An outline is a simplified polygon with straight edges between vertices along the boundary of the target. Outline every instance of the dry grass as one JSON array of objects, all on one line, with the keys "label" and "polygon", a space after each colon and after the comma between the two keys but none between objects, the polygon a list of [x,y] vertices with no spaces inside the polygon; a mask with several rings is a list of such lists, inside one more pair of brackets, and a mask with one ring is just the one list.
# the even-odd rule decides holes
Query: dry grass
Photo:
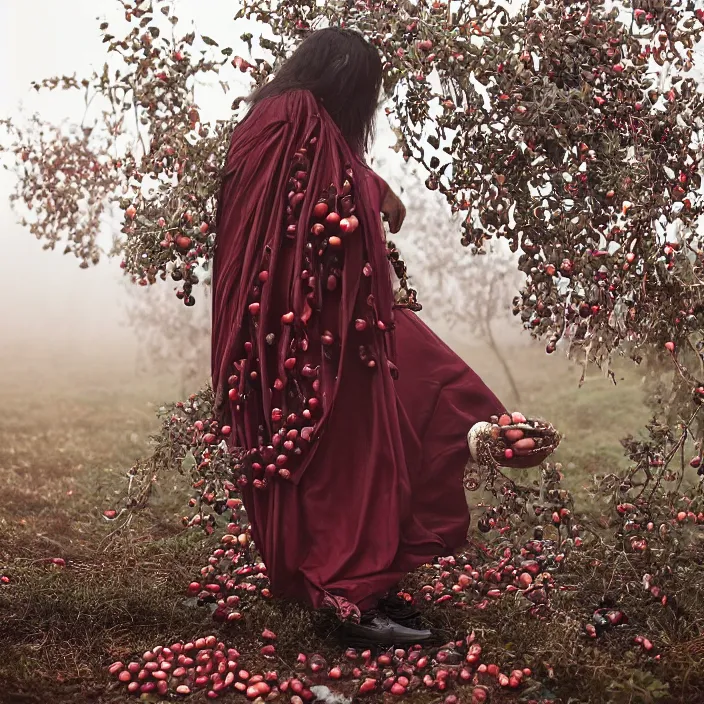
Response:
[{"label": "dry grass", "polygon": [[[174,398],[176,389],[168,378],[137,378],[116,360],[85,366],[85,360],[53,360],[53,364],[4,360],[9,385],[0,422],[0,574],[10,575],[11,583],[0,588],[0,703],[133,701],[114,686],[105,669],[109,663],[165,641],[216,632],[243,651],[265,625],[277,630],[284,669],[300,650],[335,653],[328,617],[273,603],[247,614],[237,626],[215,626],[206,611],[184,602],[184,589],[209,552],[201,536],[184,532],[180,520],[186,487],[174,476],[124,535],[111,536],[112,526],[100,516],[124,490],[124,471],[147,450],[146,434],[157,427],[153,403]],[[458,633],[473,627],[495,661],[531,666],[546,686],[566,702],[648,702],[636,692],[654,677],[668,683],[669,693],[658,702],[695,702],[692,692],[704,692],[704,666],[689,650],[666,666],[643,663],[626,642],[637,629],[656,629],[664,646],[690,641],[699,636],[699,614],[704,614],[700,590],[687,602],[685,618],[673,610],[653,612],[652,620],[610,636],[607,645],[584,643],[580,626],[595,607],[592,595],[607,593],[616,566],[582,564],[575,558],[564,577],[569,582],[572,572],[584,585],[581,592],[562,591],[554,598],[557,618],[543,623],[526,617],[506,599],[484,611],[470,614],[437,608],[426,613],[433,624]],[[632,375],[617,387],[596,378],[577,391],[578,371],[562,360],[547,360],[539,350],[516,349],[510,352],[521,382],[522,411],[552,419],[566,435],[559,454],[568,471],[568,482],[578,495],[591,474],[614,470],[622,461],[617,439],[640,426],[645,418],[638,379]],[[511,404],[499,371],[479,348],[466,354],[473,367]],[[617,686],[626,671],[644,679],[619,692]],[[626,593],[622,607],[637,614],[641,597]],[[419,694],[411,700],[419,704],[438,700],[437,695]],[[54,556],[66,559],[65,568],[50,564]]]}]

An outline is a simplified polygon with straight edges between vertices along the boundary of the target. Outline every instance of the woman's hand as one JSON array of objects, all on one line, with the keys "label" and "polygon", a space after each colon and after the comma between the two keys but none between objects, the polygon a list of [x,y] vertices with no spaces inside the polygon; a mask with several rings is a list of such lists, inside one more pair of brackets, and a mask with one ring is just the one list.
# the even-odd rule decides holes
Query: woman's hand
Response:
[{"label": "woman's hand", "polygon": [[398,196],[388,187],[381,209],[385,220],[389,223],[389,228],[392,234],[399,232],[406,216],[406,208]]}]

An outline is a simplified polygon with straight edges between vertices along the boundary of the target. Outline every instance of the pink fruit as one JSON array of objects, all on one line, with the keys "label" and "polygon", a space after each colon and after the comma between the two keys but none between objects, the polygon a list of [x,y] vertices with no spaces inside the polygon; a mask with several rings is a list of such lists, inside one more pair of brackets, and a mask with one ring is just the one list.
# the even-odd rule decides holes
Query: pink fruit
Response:
[{"label": "pink fruit", "polygon": [[475,687],[472,692],[472,697],[471,704],[485,704],[488,698],[487,691],[484,687]]},{"label": "pink fruit", "polygon": [[129,682],[132,678],[132,676],[130,672],[126,670],[122,670],[124,671],[119,672],[118,679],[119,681],[124,682]]},{"label": "pink fruit", "polygon": [[665,343],[665,347],[669,352],[674,353],[675,347],[675,346],[674,342],[670,341],[669,341]]},{"label": "pink fruit", "polygon": [[511,416],[508,416],[510,415],[503,413],[499,418],[498,422],[500,426],[507,426],[511,424],[512,423]]},{"label": "pink fruit", "polygon": [[342,241],[340,237],[336,236],[331,236],[328,240],[329,246],[333,248],[338,248],[342,245]]},{"label": "pink fruit", "polygon": [[526,418],[522,413],[518,412],[515,412],[511,414],[512,422],[516,424],[519,423],[524,423],[526,422]]},{"label": "pink fruit", "polygon": [[522,572],[519,577],[519,583],[522,588],[526,589],[532,584],[533,580],[532,576],[527,572]]},{"label": "pink fruit", "polygon": [[356,216],[350,215],[349,217],[343,218],[340,222],[340,227],[343,232],[348,234],[353,232],[359,227],[359,222]]},{"label": "pink fruit", "polygon": [[103,512],[104,517],[108,519],[113,519],[115,518],[117,514],[116,510],[112,509],[108,509]]},{"label": "pink fruit", "polygon": [[179,694],[183,695],[187,695],[191,693],[191,690],[189,686],[185,685],[180,685],[176,687],[176,693]]},{"label": "pink fruit", "polygon": [[294,322],[295,316],[293,312],[288,312],[282,316],[281,321],[284,324],[288,325],[293,323]]}]

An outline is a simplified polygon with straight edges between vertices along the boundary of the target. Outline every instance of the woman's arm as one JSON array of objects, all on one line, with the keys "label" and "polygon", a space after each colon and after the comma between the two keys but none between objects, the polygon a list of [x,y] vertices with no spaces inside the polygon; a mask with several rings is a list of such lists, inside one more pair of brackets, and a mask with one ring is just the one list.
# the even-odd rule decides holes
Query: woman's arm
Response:
[{"label": "woman's arm", "polygon": [[377,175],[377,177],[382,185],[382,200],[381,211],[385,219],[389,224],[389,228],[392,234],[399,232],[406,216],[406,209],[403,203],[383,179]]}]

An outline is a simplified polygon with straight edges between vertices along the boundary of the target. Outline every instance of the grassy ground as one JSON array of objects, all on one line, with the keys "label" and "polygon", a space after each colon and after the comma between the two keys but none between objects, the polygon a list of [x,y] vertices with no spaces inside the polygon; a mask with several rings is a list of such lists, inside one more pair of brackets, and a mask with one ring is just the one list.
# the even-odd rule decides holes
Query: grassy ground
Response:
[{"label": "grassy ground", "polygon": [[[170,375],[138,376],[115,354],[96,359],[85,354],[32,359],[6,354],[3,359],[3,411],[0,417],[0,573],[10,577],[10,584],[0,587],[0,703],[133,701],[114,686],[105,669],[110,662],[167,641],[221,631],[224,638],[240,647],[266,623],[280,623],[281,651],[294,655],[298,650],[335,647],[321,639],[330,623],[303,610],[283,611],[276,604],[248,617],[234,630],[215,626],[206,611],[184,604],[184,590],[210,551],[200,535],[184,532],[180,521],[187,489],[176,476],[167,480],[150,506],[122,536],[111,535],[112,526],[101,518],[102,509],[113,505],[124,489],[125,473],[135,458],[147,453],[147,434],[156,428],[155,405],[177,395]],[[521,410],[551,419],[566,435],[558,456],[566,465],[569,485],[579,493],[591,474],[614,470],[622,461],[617,439],[641,426],[646,417],[637,377],[632,374],[616,387],[601,378],[591,379],[578,391],[579,371],[561,359],[547,359],[539,349],[515,348],[508,353],[516,371],[522,397]],[[477,623],[504,659],[519,651],[521,637],[496,608]],[[475,348],[465,353],[471,364],[509,405],[513,403],[499,369],[483,349]],[[531,637],[550,638],[550,627],[575,628],[573,623],[538,626]],[[575,691],[575,702],[606,701],[601,694]],[[66,567],[52,565],[51,558],[64,558]],[[415,701],[438,701],[436,696]]]}]

